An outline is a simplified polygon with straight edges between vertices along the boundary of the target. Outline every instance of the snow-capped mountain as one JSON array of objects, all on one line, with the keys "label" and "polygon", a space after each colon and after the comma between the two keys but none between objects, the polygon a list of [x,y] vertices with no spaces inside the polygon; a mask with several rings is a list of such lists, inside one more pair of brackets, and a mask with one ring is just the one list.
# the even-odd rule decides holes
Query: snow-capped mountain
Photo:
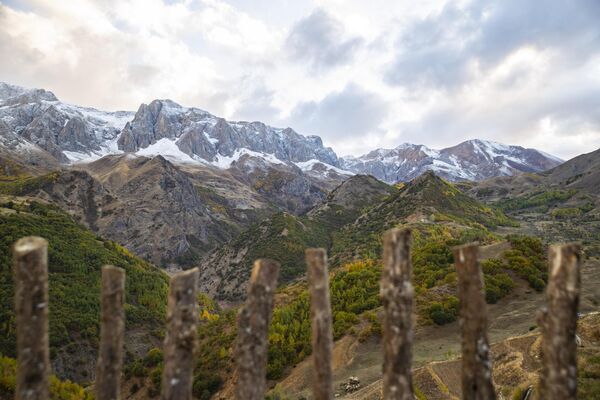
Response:
[{"label": "snow-capped mountain", "polygon": [[388,183],[405,182],[411,180],[426,171],[432,171],[450,181],[471,180],[476,181],[497,176],[506,176],[524,172],[540,172],[554,167],[564,162],[558,158],[534,149],[529,149],[518,146],[512,146],[490,141],[476,139],[463,142],[455,146],[439,150],[431,149],[425,146],[406,143],[392,149],[377,149],[359,157],[348,156],[339,159],[341,168],[360,174],[370,174]]},{"label": "snow-capped mountain", "polygon": [[4,125],[7,130],[19,136],[31,145],[41,151],[45,151],[62,163],[66,163],[83,159],[97,159],[104,155],[117,151],[116,139],[124,125],[133,118],[133,113],[124,111],[106,112],[90,108],[67,104],[59,101],[52,92],[41,89],[28,89],[0,82],[0,124]]},{"label": "snow-capped mountain", "polygon": [[363,156],[339,158],[331,148],[324,146],[319,136],[304,136],[289,128],[275,128],[260,122],[228,121],[201,109],[184,107],[170,100],[155,100],[147,104],[142,104],[136,112],[121,111],[109,112],[63,103],[51,92],[41,89],[28,89],[0,82],[0,148],[29,157],[35,154],[44,159],[53,159],[62,164],[91,162],[109,154],[129,153],[141,156],[162,156],[173,162],[181,164],[198,164],[221,169],[237,168],[243,170],[249,170],[260,165],[283,165],[314,177],[349,176],[355,173],[372,175],[388,183],[410,180],[428,169],[450,180],[479,180],[495,176],[510,175],[520,172],[535,172],[545,170],[560,164],[561,160],[536,150],[479,140],[472,140],[441,150],[430,149],[423,145],[403,144],[394,149],[377,149]]},{"label": "snow-capped mountain", "polygon": [[66,104],[58,100],[53,93],[40,89],[27,89],[0,82],[0,124],[6,124],[4,130],[14,133],[31,145],[50,154],[58,161],[65,164],[72,163],[90,162],[109,154],[132,153],[142,156],[161,155],[176,163],[199,163],[223,169],[229,168],[243,156],[261,158],[273,164],[287,164],[308,172],[341,173],[350,176],[349,172],[340,170],[337,156],[331,148],[324,147],[320,137],[300,135],[290,128],[274,128],[259,122],[231,122],[199,109],[184,107],[170,100],[155,100],[148,104],[142,104],[136,113],[126,111],[108,112]]}]

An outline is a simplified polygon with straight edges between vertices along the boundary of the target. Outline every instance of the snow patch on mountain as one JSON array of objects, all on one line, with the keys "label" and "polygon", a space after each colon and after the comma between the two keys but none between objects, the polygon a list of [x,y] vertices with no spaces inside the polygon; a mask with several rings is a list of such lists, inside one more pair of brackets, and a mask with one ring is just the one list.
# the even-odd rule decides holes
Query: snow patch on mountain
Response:
[{"label": "snow patch on mountain", "polygon": [[210,164],[217,167],[222,169],[226,169],[230,168],[233,163],[238,161],[243,155],[247,155],[253,157],[261,158],[267,161],[272,164],[286,164],[285,162],[277,158],[274,154],[262,153],[253,151],[246,148],[242,148],[235,151],[232,156],[216,156],[216,161],[211,162]]},{"label": "snow patch on mountain", "polygon": [[193,158],[181,151],[174,141],[166,138],[164,138],[151,145],[136,152],[135,155],[150,157],[161,155],[167,159],[176,163],[199,163],[200,161]]},{"label": "snow patch on mountain", "polygon": [[350,176],[355,175],[353,172],[342,169],[320,161],[316,159],[312,159],[305,162],[296,162],[295,165],[299,167],[302,171],[306,172],[313,171],[317,168],[314,167],[322,166],[325,169],[331,171],[337,172],[338,174]]}]

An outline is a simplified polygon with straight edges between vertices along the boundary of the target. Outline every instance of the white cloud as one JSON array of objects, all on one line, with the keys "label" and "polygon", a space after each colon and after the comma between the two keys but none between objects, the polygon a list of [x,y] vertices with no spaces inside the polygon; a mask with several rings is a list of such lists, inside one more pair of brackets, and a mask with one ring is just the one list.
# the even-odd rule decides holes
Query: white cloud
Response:
[{"label": "white cloud", "polygon": [[566,158],[600,146],[600,33],[600,6],[596,0],[569,2],[550,0],[542,7],[537,2],[465,0],[456,1],[314,0],[251,1],[229,0],[84,0],[73,2],[26,0],[0,3],[0,54],[7,55],[0,64],[0,80],[52,90],[64,101],[110,109],[136,109],[140,103],[167,97],[186,105],[194,105],[233,119],[258,119],[277,125],[290,125],[301,132],[318,134],[339,153],[362,153],[376,146],[393,147],[408,140],[442,148],[474,136],[539,148]]}]

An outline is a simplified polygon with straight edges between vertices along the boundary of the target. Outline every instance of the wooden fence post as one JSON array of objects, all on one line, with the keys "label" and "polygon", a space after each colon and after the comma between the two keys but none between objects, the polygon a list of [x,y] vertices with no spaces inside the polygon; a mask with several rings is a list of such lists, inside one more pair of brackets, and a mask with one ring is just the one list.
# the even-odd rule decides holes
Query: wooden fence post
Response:
[{"label": "wooden fence post", "polygon": [[164,345],[164,368],[162,377],[161,394],[161,400],[190,400],[192,395],[193,371],[194,367],[197,332],[198,311],[197,306],[197,290],[199,275],[198,268],[176,274],[170,280],[167,315],[167,330]]},{"label": "wooden fence post", "polygon": [[123,361],[123,352],[125,317],[124,312],[125,270],[112,266],[103,266],[101,281],[101,317],[100,344],[96,372],[95,392],[97,400],[119,400],[121,396],[121,373]]},{"label": "wooden fence post", "polygon": [[15,291],[16,324],[17,332],[17,364],[16,399],[23,400],[46,400],[50,398],[49,391],[49,378],[50,370],[48,328],[48,286],[47,241],[38,237],[25,237],[16,242],[13,249],[14,263]]},{"label": "wooden fence post", "polygon": [[274,297],[279,271],[279,264],[275,261],[264,259],[255,261],[250,280],[246,302],[239,312],[238,319],[238,328],[236,346],[236,354],[237,380],[235,390],[235,397],[239,400],[263,400],[266,388],[266,368],[268,349],[268,331],[274,304]]},{"label": "wooden fence post", "polygon": [[453,248],[454,257],[458,279],[458,294],[460,302],[460,322],[462,338],[462,398],[466,400],[488,400],[496,398],[492,380],[492,366],[489,352],[490,348],[487,333],[487,311],[483,287],[483,275],[478,259],[478,246],[474,243]]},{"label": "wooden fence post", "polygon": [[576,340],[577,314],[580,296],[580,289],[581,249],[578,244],[552,245],[549,250],[549,271],[548,284],[546,290],[546,306],[541,312],[538,320],[542,334],[542,355],[543,365],[540,384],[540,399],[549,399],[572,400],[577,399],[577,351]]},{"label": "wooden fence post", "polygon": [[413,309],[413,301],[414,291],[411,281],[412,270],[411,255],[411,229],[393,229],[385,233],[383,245],[383,268],[380,293],[384,307],[383,348],[384,355],[383,368],[383,399],[388,400],[411,400],[415,399],[412,377]]},{"label": "wooden fence post", "polygon": [[325,249],[307,249],[305,254],[308,272],[308,280],[311,304],[312,344],[312,350],[315,372],[315,378],[313,392],[315,400],[332,400],[334,395],[333,388],[332,357],[333,344],[332,317],[330,300],[327,255]]}]

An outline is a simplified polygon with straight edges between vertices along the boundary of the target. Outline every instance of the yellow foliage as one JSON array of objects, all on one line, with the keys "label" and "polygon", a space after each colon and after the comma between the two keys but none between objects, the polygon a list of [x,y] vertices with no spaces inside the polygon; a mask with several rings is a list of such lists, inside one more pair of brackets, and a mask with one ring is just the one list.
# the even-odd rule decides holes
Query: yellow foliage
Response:
[{"label": "yellow foliage", "polygon": [[343,267],[346,271],[350,272],[362,270],[364,269],[373,267],[375,263],[375,261],[371,259],[362,259],[347,264]]},{"label": "yellow foliage", "polygon": [[219,319],[219,315],[217,314],[212,314],[206,309],[204,309],[201,314],[200,317],[201,320],[206,321],[215,321]]}]

